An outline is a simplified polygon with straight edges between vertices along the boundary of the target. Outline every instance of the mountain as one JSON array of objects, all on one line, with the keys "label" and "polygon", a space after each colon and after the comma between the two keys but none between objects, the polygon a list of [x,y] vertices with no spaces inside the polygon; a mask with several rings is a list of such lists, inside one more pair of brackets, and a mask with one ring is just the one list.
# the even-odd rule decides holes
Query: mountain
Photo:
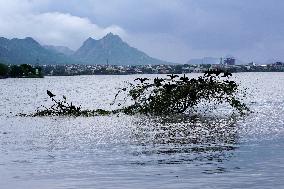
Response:
[{"label": "mountain", "polygon": [[78,60],[86,64],[104,64],[108,63],[114,65],[134,65],[157,64],[168,64],[170,63],[157,59],[153,58],[135,48],[131,47],[118,36],[111,33],[106,35],[106,36],[99,40],[96,40],[92,38],[88,38],[79,49],[75,52],[73,57]]},{"label": "mountain", "polygon": [[42,46],[45,47],[47,49],[57,53],[61,53],[67,56],[70,56],[74,54],[76,52],[74,51],[69,48],[65,46],[58,46],[48,45],[44,45],[46,46]]},{"label": "mountain", "polygon": [[45,48],[32,38],[28,37],[24,39],[19,39],[15,38],[10,40],[2,37],[0,39],[0,62],[6,63],[9,64],[61,64],[70,63],[74,61],[61,53],[55,52],[51,50]]},{"label": "mountain", "polygon": [[22,39],[7,39],[0,36],[0,62],[8,64],[78,64],[104,64],[108,63],[114,65],[135,65],[158,64],[171,64],[168,62],[157,59],[151,57],[139,50],[130,46],[125,42],[117,35],[110,33],[98,41],[92,38],[88,38],[79,49],[75,52],[67,47],[61,46],[50,46],[52,45],[43,46],[33,39],[34,38],[29,37]]}]

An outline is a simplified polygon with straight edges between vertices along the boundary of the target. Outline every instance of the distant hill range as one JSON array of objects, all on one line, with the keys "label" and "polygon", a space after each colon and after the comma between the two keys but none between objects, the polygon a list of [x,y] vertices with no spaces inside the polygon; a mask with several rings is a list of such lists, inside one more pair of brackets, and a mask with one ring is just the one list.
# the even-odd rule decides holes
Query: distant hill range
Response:
[{"label": "distant hill range", "polygon": [[11,39],[11,40],[4,38],[0,38],[0,62],[10,64],[58,64],[71,63],[73,60],[70,58],[61,53],[53,51],[47,49],[42,46],[36,41],[32,38],[28,37],[24,39]]},{"label": "distant hill range", "polygon": [[28,37],[24,39],[12,39],[0,38],[0,62],[10,64],[76,64],[101,64],[122,65],[135,65],[158,64],[172,64],[172,63],[153,58],[135,48],[131,47],[118,36],[110,33],[101,39],[97,40],[89,37],[77,51],[73,51],[67,47],[61,46],[43,46],[36,41],[32,38]]}]

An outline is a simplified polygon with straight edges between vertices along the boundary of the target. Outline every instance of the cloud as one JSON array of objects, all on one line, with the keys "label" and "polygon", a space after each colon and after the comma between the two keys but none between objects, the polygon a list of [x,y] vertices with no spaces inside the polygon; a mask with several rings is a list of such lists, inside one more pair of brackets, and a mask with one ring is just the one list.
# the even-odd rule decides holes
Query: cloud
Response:
[{"label": "cloud", "polygon": [[[117,24],[123,28],[128,32],[127,39],[134,45],[155,56],[169,60],[179,60],[179,62],[185,62],[188,58],[203,56],[224,56],[227,54],[233,54],[247,61],[254,60],[261,60],[276,57],[282,57],[284,60],[284,55],[278,53],[284,42],[284,20],[281,14],[284,7],[284,1],[280,0],[236,0],[174,0],[143,0],[139,1],[127,0],[87,0],[80,6],[76,6],[76,0],[69,0],[66,6],[62,0],[60,5],[51,4],[50,9],[75,12],[79,15],[85,16],[101,25]],[[158,42],[153,45],[152,41]]]},{"label": "cloud", "polygon": [[0,0],[0,35],[7,37],[22,37],[31,36],[42,42],[47,44],[66,45],[73,48],[79,47],[85,38],[90,36],[98,38],[110,31],[118,34],[129,43],[155,57],[176,62],[185,62],[191,58],[207,56],[213,56],[218,57],[232,54],[246,61],[257,60],[261,61],[273,58],[284,59],[284,54],[280,52],[284,50],[284,18],[282,14],[284,7],[284,1],[280,0],[199,0],[141,0],[137,1],[129,0],[86,0],[82,1],[76,0],[16,0],[10,1]]},{"label": "cloud", "polygon": [[29,36],[34,38],[44,44],[65,45],[75,49],[79,47],[83,41],[89,37],[93,37],[98,38],[102,37],[108,33],[111,32],[124,36],[126,32],[120,27],[115,25],[111,25],[106,27],[101,27],[93,23],[87,18],[80,17],[72,15],[68,13],[52,12],[48,12],[40,13],[33,9],[39,6],[39,4],[35,4],[31,1],[24,1],[26,0],[18,1],[17,0],[10,3],[0,1],[0,35],[5,37],[12,38],[16,37],[21,38]]}]

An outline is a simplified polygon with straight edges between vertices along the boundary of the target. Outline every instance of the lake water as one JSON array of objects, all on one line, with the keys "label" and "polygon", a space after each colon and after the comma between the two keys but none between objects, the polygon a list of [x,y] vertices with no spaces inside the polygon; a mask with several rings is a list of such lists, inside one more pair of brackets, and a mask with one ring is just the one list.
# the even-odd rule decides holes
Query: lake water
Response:
[{"label": "lake water", "polygon": [[[208,118],[191,121],[181,118],[176,121],[169,119],[163,119],[121,115],[117,116],[102,116],[86,118],[82,117],[75,118],[69,117],[50,117],[36,118],[15,116],[19,113],[30,113],[34,111],[41,105],[49,105],[50,102],[46,94],[47,89],[59,95],[66,95],[68,99],[85,108],[103,108],[112,109],[110,105],[118,88],[123,85],[125,81],[132,81],[136,76],[101,76],[47,77],[43,79],[10,79],[0,80],[0,188],[5,189],[102,188],[162,188],[257,188],[284,188],[284,73],[240,73],[233,75],[243,88],[248,88],[246,103],[255,112],[244,118],[231,118],[226,116],[227,109],[223,107]],[[187,74],[191,77],[196,77],[196,74]]]}]

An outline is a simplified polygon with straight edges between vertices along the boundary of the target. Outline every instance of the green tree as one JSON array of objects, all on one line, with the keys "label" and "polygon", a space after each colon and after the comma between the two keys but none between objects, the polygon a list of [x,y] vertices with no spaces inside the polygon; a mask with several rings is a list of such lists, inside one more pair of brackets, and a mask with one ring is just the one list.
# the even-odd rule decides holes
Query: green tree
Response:
[{"label": "green tree", "polygon": [[0,62],[0,76],[2,77],[6,77],[8,74],[8,66],[4,64],[1,64]]},{"label": "green tree", "polygon": [[26,64],[22,64],[21,66],[20,64],[20,68],[22,75],[27,77],[28,76],[32,76],[36,74],[35,71],[35,69],[30,65]]},{"label": "green tree", "polygon": [[10,76],[13,77],[22,77],[23,74],[21,69],[20,66],[16,65],[12,65],[10,68]]}]

